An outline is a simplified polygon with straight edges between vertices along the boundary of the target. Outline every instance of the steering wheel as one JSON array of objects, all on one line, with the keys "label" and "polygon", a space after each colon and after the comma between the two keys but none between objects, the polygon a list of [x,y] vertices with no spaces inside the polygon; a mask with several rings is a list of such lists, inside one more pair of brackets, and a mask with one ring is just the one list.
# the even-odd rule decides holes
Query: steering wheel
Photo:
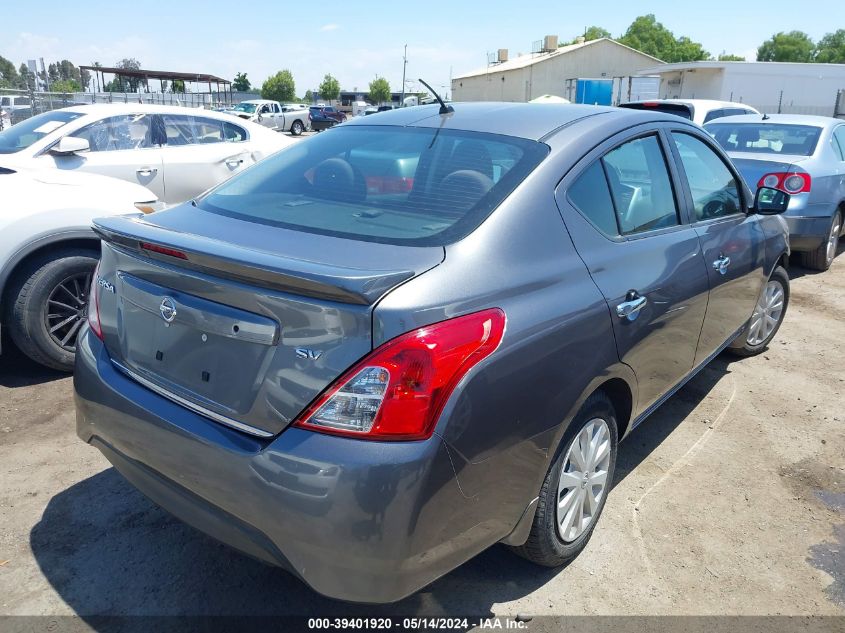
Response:
[{"label": "steering wheel", "polygon": [[711,200],[704,205],[702,209],[702,219],[709,219],[721,216],[724,208],[724,203],[719,200]]}]

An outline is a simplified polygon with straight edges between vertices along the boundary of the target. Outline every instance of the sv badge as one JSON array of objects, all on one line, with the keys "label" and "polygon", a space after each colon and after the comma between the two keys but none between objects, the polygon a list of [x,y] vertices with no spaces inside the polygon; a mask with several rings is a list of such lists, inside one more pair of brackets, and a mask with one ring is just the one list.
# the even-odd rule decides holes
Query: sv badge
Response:
[{"label": "sv badge", "polygon": [[296,357],[302,359],[315,361],[321,357],[323,351],[315,351],[310,349],[304,348],[296,348],[295,351]]}]

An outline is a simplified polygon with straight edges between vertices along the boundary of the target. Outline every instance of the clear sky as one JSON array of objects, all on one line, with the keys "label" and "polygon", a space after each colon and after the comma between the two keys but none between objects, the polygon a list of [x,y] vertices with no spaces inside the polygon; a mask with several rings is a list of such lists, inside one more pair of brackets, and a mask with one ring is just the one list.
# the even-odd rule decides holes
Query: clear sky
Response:
[{"label": "clear sky", "polygon": [[513,55],[531,50],[531,43],[550,33],[569,40],[590,25],[599,25],[618,37],[638,14],[652,13],[677,36],[686,35],[702,43],[711,54],[735,53],[753,60],[757,46],[777,31],[804,30],[815,40],[838,28],[845,28],[845,5],[842,0],[819,0],[800,2],[777,0],[711,0],[696,2],[674,0],[577,2],[463,1],[418,0],[414,2],[303,0],[276,2],[269,0],[187,0],[124,2],[38,0],[13,3],[0,14],[0,54],[18,65],[26,59],[44,57],[46,62],[66,58],[78,65],[99,61],[108,66],[125,57],[136,57],[144,68],[216,74],[231,79],[237,71],[246,72],[254,86],[279,69],[288,68],[293,74],[298,95],[317,86],[326,72],[336,76],[344,89],[364,89],[377,74],[386,77],[394,90],[401,90],[403,45],[408,44],[407,78],[421,77],[438,89],[446,90],[451,76],[485,65],[487,52],[508,47]]}]

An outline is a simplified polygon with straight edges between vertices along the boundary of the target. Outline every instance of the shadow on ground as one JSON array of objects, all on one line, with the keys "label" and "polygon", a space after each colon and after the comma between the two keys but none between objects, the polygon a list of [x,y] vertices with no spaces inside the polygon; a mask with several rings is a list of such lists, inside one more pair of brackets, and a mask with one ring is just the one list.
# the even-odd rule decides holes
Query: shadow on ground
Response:
[{"label": "shadow on ground", "polygon": [[[411,597],[393,605],[366,606],[341,603],[317,595],[289,574],[241,555],[175,520],[140,494],[112,468],[60,492],[50,500],[39,523],[30,531],[31,546],[40,568],[62,599],[79,615],[264,615],[371,616],[460,613],[476,615],[490,614],[492,605],[522,598],[565,571],[537,567],[511,553],[506,547],[496,545]],[[617,482],[630,473],[684,420],[729,369],[728,360],[719,358],[689,383],[623,443],[617,467]]]},{"label": "shadow on ground", "polygon": [[18,350],[9,337],[2,335],[2,355],[0,355],[0,386],[10,388],[30,386],[41,384],[67,377],[68,374],[47,368],[34,362]]}]

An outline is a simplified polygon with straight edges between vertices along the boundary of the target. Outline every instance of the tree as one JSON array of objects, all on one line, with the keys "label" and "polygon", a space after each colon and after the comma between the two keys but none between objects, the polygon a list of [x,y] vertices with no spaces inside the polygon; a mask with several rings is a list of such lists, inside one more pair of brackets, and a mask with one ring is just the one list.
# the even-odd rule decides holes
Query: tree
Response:
[{"label": "tree", "polygon": [[184,80],[174,79],[171,84],[171,93],[178,93],[185,94],[185,84]]},{"label": "tree", "polygon": [[0,87],[11,88],[15,88],[20,87],[21,80],[13,63],[0,55]]},{"label": "tree", "polygon": [[61,79],[51,84],[51,91],[54,92],[64,93],[81,92],[82,90],[81,86],[76,80],[70,79]]},{"label": "tree", "polygon": [[814,62],[815,46],[811,38],[806,33],[799,31],[791,31],[787,33],[781,32],[774,35],[757,49],[757,61],[796,62]]},{"label": "tree", "polygon": [[303,101],[309,103],[314,101],[313,93],[310,89],[305,92],[304,98],[303,96]]},{"label": "tree", "polygon": [[318,89],[320,97],[326,100],[331,101],[338,99],[340,92],[340,86],[338,80],[330,74],[326,74]]},{"label": "tree", "polygon": [[727,54],[723,53],[718,56],[717,61],[746,61],[745,57],[732,54]]},{"label": "tree", "polygon": [[[116,77],[111,83],[112,86],[111,91],[131,92],[137,92],[140,86],[148,86],[145,79],[134,77]],[[134,70],[136,71],[141,69],[141,65],[139,61],[133,58],[125,58],[115,64],[115,67],[126,70]]]},{"label": "tree", "polygon": [[292,101],[296,99],[295,90],[295,83],[290,70],[284,69],[267,79],[263,84],[261,90],[261,94],[262,98],[283,102],[288,101]]},{"label": "tree", "polygon": [[709,53],[698,43],[685,36],[676,38],[672,32],[655,19],[654,13],[636,18],[619,41],[624,44],[647,54],[667,62],[696,61],[704,60],[709,58]]},{"label": "tree", "polygon": [[825,35],[817,44],[816,51],[815,61],[822,63],[845,63],[845,29],[839,29],[836,31]]},{"label": "tree", "polygon": [[585,42],[603,38],[611,38],[611,33],[602,27],[596,26],[591,26],[586,29],[584,33],[575,37],[569,42],[562,43],[558,46],[564,46],[577,43],[582,36]]},{"label": "tree", "polygon": [[22,63],[19,68],[19,72],[21,87],[23,89],[31,90],[35,90],[35,76],[30,70],[26,64]]},{"label": "tree", "polygon": [[375,104],[379,104],[391,100],[391,92],[389,84],[385,78],[377,76],[369,85],[369,92],[368,96],[371,102]]},{"label": "tree", "polygon": [[251,88],[251,84],[247,77],[247,73],[237,72],[232,84],[232,90],[240,92],[248,92]]}]

